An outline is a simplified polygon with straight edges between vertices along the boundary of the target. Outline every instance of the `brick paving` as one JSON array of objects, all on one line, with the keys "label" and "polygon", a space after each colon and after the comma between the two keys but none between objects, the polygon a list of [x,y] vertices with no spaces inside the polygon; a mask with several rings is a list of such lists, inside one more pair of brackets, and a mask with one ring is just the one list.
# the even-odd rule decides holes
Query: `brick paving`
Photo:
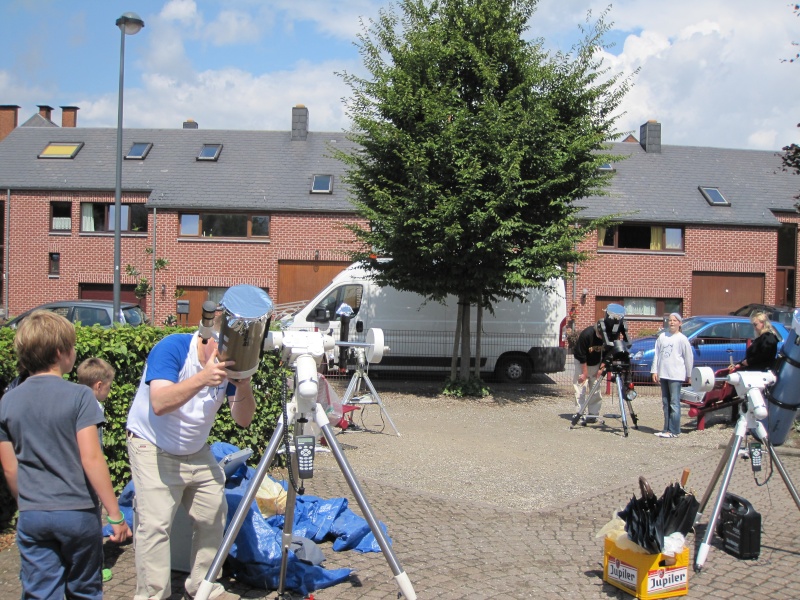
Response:
[{"label": "brick paving", "polygon": [[[456,599],[532,598],[583,599],[632,597],[602,581],[603,541],[594,536],[615,510],[623,507],[638,488],[638,481],[541,511],[515,511],[464,501],[453,501],[417,491],[413,486],[389,486],[378,481],[359,479],[377,517],[386,523],[397,557],[407,573],[419,598]],[[800,598],[800,521],[797,508],[776,469],[768,485],[758,486],[746,461],[737,462],[728,490],[748,499],[762,515],[761,555],[757,560],[739,560],[723,551],[716,537],[702,573],[689,572],[689,597],[716,599],[754,597],[786,600]],[[398,590],[383,554],[334,553],[328,544],[322,545],[328,568],[350,567],[355,571],[348,582],[314,592],[316,600],[360,600],[397,598]],[[105,599],[132,598],[135,582],[132,547],[106,544],[107,563],[115,575],[105,588]],[[359,510],[340,471],[334,467],[317,468],[309,493],[323,497],[346,497],[355,512]],[[16,546],[0,553],[0,598],[20,597]],[[724,450],[695,455],[689,487],[701,498]],[[276,592],[250,588],[225,577],[226,600],[276,598]],[[665,465],[647,477],[655,490],[661,490],[681,473],[683,465]],[[782,462],[796,485],[800,480],[800,452],[780,449]],[[693,560],[697,538],[688,536]],[[175,574],[174,589],[180,589],[182,575]],[[707,519],[701,519],[697,537],[702,536]],[[715,492],[705,512],[712,511]],[[171,599],[181,598],[176,592]]]}]

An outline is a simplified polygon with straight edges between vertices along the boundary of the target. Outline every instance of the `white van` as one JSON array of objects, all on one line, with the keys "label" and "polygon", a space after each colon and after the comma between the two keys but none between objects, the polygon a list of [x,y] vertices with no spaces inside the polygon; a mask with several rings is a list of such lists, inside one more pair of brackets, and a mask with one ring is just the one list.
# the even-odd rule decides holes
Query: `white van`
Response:
[{"label": "white van", "polygon": [[[370,370],[417,371],[449,371],[451,362],[457,313],[457,299],[453,296],[448,297],[445,304],[433,301],[426,302],[423,296],[376,284],[362,263],[354,263],[334,278],[330,284],[303,308],[281,320],[281,327],[292,330],[313,330],[316,310],[323,307],[327,312],[334,339],[340,340],[341,318],[335,313],[343,303],[349,305],[355,313],[349,324],[349,341],[362,341],[369,328],[382,328],[388,350],[379,364],[370,365]],[[550,373],[564,371],[566,356],[565,330],[567,321],[564,281],[553,281],[553,291],[534,289],[529,292],[526,301],[500,301],[494,307],[494,315],[484,309],[481,342],[481,372],[494,375],[501,382],[522,382],[528,380],[532,373]],[[472,322],[472,356],[474,361],[476,312],[474,305],[471,310]]]}]

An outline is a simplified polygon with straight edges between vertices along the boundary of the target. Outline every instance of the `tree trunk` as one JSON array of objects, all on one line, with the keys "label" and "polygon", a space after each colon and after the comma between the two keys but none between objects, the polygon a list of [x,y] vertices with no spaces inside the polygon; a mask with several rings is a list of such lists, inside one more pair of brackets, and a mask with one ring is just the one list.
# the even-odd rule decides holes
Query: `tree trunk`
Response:
[{"label": "tree trunk", "polygon": [[471,339],[470,324],[470,315],[471,305],[467,302],[462,302],[463,310],[461,322],[462,323],[461,332],[461,360],[459,372],[459,378],[464,381],[468,381],[470,374],[470,343]]},{"label": "tree trunk", "polygon": [[454,382],[457,378],[457,369],[461,330],[461,322],[463,311],[463,305],[458,301],[457,317],[456,320],[456,327],[454,335],[453,351],[452,352],[451,363],[450,380]]},{"label": "tree trunk", "polygon": [[474,377],[476,380],[480,380],[481,366],[481,347],[482,325],[483,308],[480,302],[476,306],[477,313],[476,316],[476,331],[475,333],[476,337],[475,360]]}]

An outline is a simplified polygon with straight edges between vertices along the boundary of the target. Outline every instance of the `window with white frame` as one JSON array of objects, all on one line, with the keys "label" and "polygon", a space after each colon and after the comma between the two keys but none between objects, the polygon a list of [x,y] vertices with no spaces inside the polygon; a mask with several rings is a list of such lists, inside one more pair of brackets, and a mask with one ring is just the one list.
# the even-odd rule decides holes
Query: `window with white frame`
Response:
[{"label": "window with white frame", "polygon": [[333,175],[314,175],[312,183],[311,193],[325,193],[329,194],[332,193],[333,179]]},{"label": "window with white frame", "polygon": [[596,305],[599,312],[603,312],[608,304],[620,304],[625,308],[625,318],[656,318],[660,319],[665,315],[674,312],[682,314],[683,299],[679,298],[648,298],[632,297],[628,298],[614,297],[596,297]]}]

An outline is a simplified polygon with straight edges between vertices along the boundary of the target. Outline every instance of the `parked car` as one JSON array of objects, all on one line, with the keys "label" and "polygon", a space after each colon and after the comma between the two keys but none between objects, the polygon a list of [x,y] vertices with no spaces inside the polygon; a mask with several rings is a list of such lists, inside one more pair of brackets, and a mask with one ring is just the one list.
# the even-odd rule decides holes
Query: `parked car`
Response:
[{"label": "parked car", "polygon": [[765,312],[771,321],[780,323],[789,328],[791,327],[793,315],[795,308],[787,306],[775,306],[755,303],[751,303],[741,307],[731,313],[730,315],[751,317],[755,312]]},{"label": "parked car", "polygon": [[[50,310],[63,316],[73,323],[79,323],[84,326],[99,325],[103,327],[111,327],[113,320],[113,302],[104,300],[68,300],[48,303],[39,306],[27,311],[5,323],[4,326],[15,328],[23,319],[36,310]],[[121,323],[134,326],[146,323],[146,315],[138,305],[124,302],[120,306],[122,315]]]},{"label": "parked car", "polygon": [[[683,320],[681,330],[691,343],[694,355],[694,366],[709,366],[716,371],[729,365],[740,361],[744,358],[748,340],[754,338],[754,329],[748,317],[725,315],[695,316]],[[650,369],[652,365],[657,335],[633,339],[630,350],[632,379],[639,382],[651,382]],[[788,335],[788,330],[783,324],[771,321],[778,338],[778,351],[782,346]]]}]

